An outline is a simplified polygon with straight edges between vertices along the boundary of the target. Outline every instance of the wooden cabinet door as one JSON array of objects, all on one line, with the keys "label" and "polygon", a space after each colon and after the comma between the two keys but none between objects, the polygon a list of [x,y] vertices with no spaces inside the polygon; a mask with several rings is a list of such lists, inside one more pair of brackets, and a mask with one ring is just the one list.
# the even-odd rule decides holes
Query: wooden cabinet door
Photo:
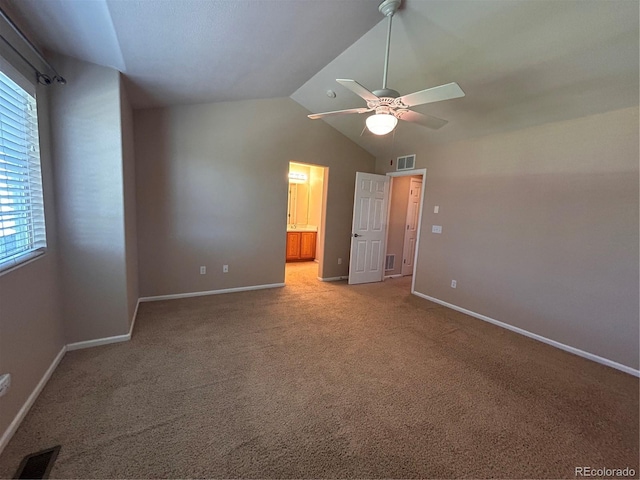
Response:
[{"label": "wooden cabinet door", "polygon": [[300,258],[307,260],[312,260],[315,258],[316,236],[316,232],[302,232],[301,235]]},{"label": "wooden cabinet door", "polygon": [[300,250],[301,238],[300,240],[301,232],[287,232],[286,253],[286,260],[300,260]]}]

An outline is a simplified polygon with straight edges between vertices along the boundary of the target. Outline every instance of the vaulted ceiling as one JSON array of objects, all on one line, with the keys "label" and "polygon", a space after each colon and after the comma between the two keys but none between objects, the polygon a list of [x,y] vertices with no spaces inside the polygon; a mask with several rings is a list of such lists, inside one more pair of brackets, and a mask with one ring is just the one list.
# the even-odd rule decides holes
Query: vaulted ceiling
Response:
[{"label": "vaulted ceiling", "polygon": [[[364,106],[362,99],[334,82],[336,78],[353,78],[373,91],[381,86],[387,23],[377,9],[377,0],[12,0],[9,9],[45,49],[120,70],[128,77],[134,107],[138,107],[290,96],[312,113]],[[364,115],[336,117],[324,120],[375,155],[385,154],[392,142],[441,142],[504,131],[638,105],[639,37],[639,2],[635,0],[405,0],[393,23],[388,84],[403,94],[454,81],[467,93],[463,98],[416,107],[418,111],[449,120],[449,124],[436,131],[401,121],[394,135],[379,137],[363,134]],[[326,96],[327,89],[336,92],[336,98]]]},{"label": "vaulted ceiling", "polygon": [[135,107],[140,107],[278,97],[288,96],[381,20],[375,0],[112,0],[10,0],[10,9],[28,29],[43,48],[86,61],[114,68],[124,73],[136,89],[132,99]]}]

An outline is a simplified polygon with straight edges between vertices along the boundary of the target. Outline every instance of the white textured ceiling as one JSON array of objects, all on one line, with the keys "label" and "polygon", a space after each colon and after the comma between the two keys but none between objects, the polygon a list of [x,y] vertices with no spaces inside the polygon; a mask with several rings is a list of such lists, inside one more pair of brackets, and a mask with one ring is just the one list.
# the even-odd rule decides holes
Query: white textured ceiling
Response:
[{"label": "white textured ceiling", "polygon": [[117,69],[125,73],[133,89],[132,102],[138,107],[288,96],[324,66],[381,20],[376,0],[48,0],[12,0],[10,7],[41,45],[48,50]]},{"label": "white textured ceiling", "polygon": [[[365,105],[359,97],[337,84],[335,78],[352,78],[373,90],[381,87],[387,21],[377,12],[377,0],[1,0],[45,49],[121,70],[127,76],[135,107],[289,96],[313,113]],[[494,133],[638,105],[639,37],[639,1],[633,0],[405,0],[393,23],[389,85],[403,94],[454,81],[467,93],[463,98],[416,107],[418,111],[449,120],[449,124],[436,131],[401,121],[393,136],[360,135],[364,126],[363,114],[322,119],[375,155],[385,155],[393,143],[409,149],[418,142],[438,142]],[[333,100],[325,95],[329,88],[338,94]]]}]

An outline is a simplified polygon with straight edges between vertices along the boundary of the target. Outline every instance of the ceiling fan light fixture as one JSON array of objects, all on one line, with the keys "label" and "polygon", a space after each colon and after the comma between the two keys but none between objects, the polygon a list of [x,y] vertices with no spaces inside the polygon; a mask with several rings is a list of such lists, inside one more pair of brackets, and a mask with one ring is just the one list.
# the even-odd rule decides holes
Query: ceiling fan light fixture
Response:
[{"label": "ceiling fan light fixture", "polygon": [[[366,127],[371,133],[381,136],[388,134],[395,129],[399,119],[408,122],[412,122],[433,129],[437,129],[447,124],[447,121],[411,110],[411,107],[466,96],[458,84],[454,82],[429,88],[401,96],[398,91],[387,87],[392,20],[394,15],[400,7],[402,0],[383,0],[378,9],[388,20],[386,47],[384,62],[382,89],[371,91],[352,79],[336,79],[337,82],[357,95],[366,102],[367,108],[354,108],[318,113],[307,115],[311,119],[318,119],[330,116],[352,114],[356,113],[360,114],[374,111],[374,114],[366,118]],[[335,93],[327,90],[327,96],[333,97]]]},{"label": "ceiling fan light fixture", "polygon": [[367,117],[366,121],[366,125],[370,132],[376,135],[385,135],[393,131],[397,124],[399,120],[393,115],[385,113],[381,114],[375,114]]}]

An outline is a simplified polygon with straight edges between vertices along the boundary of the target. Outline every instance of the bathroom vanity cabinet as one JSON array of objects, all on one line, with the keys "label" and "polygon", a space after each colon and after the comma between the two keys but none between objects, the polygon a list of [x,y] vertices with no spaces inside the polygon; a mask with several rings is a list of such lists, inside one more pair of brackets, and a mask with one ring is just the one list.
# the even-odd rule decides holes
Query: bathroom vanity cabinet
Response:
[{"label": "bathroom vanity cabinet", "polygon": [[315,258],[316,242],[316,232],[292,232],[287,232],[286,251],[286,261],[293,261],[314,260]]}]

